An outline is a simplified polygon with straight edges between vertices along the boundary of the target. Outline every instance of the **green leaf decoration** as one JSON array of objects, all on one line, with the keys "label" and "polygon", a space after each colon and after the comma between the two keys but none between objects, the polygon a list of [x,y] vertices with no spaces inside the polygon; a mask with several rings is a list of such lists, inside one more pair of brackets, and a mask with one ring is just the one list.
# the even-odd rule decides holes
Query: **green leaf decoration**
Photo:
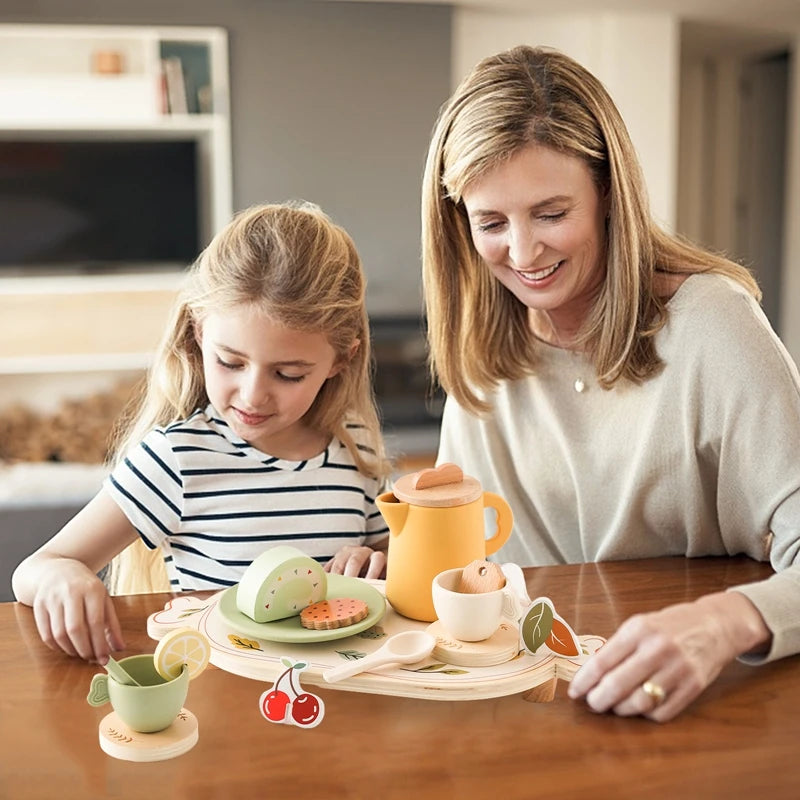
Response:
[{"label": "green leaf decoration", "polygon": [[300,670],[307,668],[307,664],[303,662],[297,662],[292,665],[292,669]]},{"label": "green leaf decoration", "polygon": [[368,654],[355,650],[350,649],[348,650],[339,650],[335,651],[343,658],[349,661],[353,661],[364,658]]},{"label": "green leaf decoration", "polygon": [[437,672],[438,674],[449,675],[456,675],[469,674],[469,670],[464,670],[455,668],[443,663],[436,663],[421,668],[411,669],[406,668],[405,671],[420,672]]},{"label": "green leaf decoration", "polygon": [[359,638],[370,639],[377,639],[382,638],[386,636],[384,629],[380,626],[376,625],[368,629],[357,634]]},{"label": "green leaf decoration", "polygon": [[533,654],[549,636],[552,629],[554,614],[553,606],[546,599],[541,599],[534,602],[524,615],[521,625],[521,635],[523,643],[528,651]]},{"label": "green leaf decoration", "polygon": [[205,606],[197,607],[189,609],[179,614],[179,618],[185,618],[203,611],[209,606]]},{"label": "green leaf decoration", "polygon": [[293,661],[290,659],[286,657],[282,657],[280,660],[283,665],[288,668],[291,668],[293,665]]}]

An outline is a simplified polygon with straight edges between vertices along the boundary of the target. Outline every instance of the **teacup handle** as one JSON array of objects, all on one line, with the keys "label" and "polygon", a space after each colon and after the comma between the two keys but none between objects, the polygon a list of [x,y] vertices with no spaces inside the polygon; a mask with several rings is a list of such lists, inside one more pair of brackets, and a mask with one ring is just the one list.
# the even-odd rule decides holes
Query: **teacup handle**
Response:
[{"label": "teacup handle", "polygon": [[100,706],[111,700],[108,691],[108,675],[98,673],[93,676],[90,686],[90,690],[87,696],[87,702],[93,706]]},{"label": "teacup handle", "polygon": [[503,596],[502,615],[517,624],[522,616],[522,607],[515,593],[506,587],[503,591]]},{"label": "teacup handle", "polygon": [[496,513],[496,529],[492,537],[485,540],[485,551],[487,556],[496,552],[509,539],[513,524],[513,514],[509,505],[502,497],[492,492],[486,491],[483,494],[483,501],[484,507],[490,507],[495,509]]}]

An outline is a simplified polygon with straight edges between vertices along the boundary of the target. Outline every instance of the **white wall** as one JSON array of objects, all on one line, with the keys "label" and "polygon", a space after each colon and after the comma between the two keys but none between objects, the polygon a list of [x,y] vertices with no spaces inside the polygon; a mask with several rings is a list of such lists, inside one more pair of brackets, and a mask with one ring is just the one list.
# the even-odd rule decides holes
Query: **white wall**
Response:
[{"label": "white wall", "polygon": [[800,130],[800,33],[794,41],[790,78],[787,145],[787,164],[785,202],[783,263],[781,303],[781,338],[796,362],[800,365],[800,224]]},{"label": "white wall", "polygon": [[706,136],[702,122],[706,117],[709,84],[706,65],[699,60],[684,60],[682,64],[679,97],[679,170],[677,216],[677,229],[694,241],[702,242],[710,226],[710,219],[707,190],[712,172],[706,153]]},{"label": "white wall", "polygon": [[678,18],[667,13],[628,13],[506,14],[462,9],[453,11],[453,80],[456,85],[480,58],[519,44],[544,45],[557,48],[579,61],[605,84],[625,120],[640,159],[648,187],[653,215],[668,228],[675,228],[677,200],[678,97],[680,71]]},{"label": "white wall", "polygon": [[681,76],[680,99],[680,133],[682,166],[680,172],[678,228],[683,234],[714,249],[736,256],[735,248],[737,219],[735,198],[738,190],[740,151],[740,96],[741,64],[738,55],[717,56],[712,60],[701,57],[685,56]]}]

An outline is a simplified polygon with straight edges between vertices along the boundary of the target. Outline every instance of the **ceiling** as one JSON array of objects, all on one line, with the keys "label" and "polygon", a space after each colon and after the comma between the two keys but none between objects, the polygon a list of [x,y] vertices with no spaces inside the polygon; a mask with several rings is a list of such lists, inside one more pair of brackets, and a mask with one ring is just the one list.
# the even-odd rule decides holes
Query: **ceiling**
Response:
[{"label": "ceiling", "polygon": [[[800,32],[800,0],[562,0],[557,5],[557,13],[610,11],[615,12],[673,12],[682,20],[716,22],[734,26],[743,26],[786,34]],[[428,3],[448,5],[506,13],[532,12],[537,13],[555,13],[553,0],[423,0]],[[362,2],[420,2],[420,0],[358,0]],[[328,0],[333,2],[352,1],[348,0]]]}]

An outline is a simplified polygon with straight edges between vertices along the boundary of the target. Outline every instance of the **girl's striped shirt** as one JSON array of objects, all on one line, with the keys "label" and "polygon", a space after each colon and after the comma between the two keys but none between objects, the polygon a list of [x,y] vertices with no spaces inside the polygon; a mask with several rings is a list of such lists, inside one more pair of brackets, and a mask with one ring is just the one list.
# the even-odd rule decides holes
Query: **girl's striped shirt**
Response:
[{"label": "girl's striped shirt", "polygon": [[[246,567],[267,548],[280,544],[293,545],[323,564],[345,545],[371,545],[389,533],[374,501],[381,488],[378,480],[360,474],[346,446],[335,437],[321,454],[299,463],[275,458],[256,449],[236,435],[210,405],[184,420],[150,432],[111,473],[104,486],[150,548],[162,547],[172,590],[218,589],[238,583]],[[363,439],[363,426],[347,425],[359,446],[368,449]]]}]

